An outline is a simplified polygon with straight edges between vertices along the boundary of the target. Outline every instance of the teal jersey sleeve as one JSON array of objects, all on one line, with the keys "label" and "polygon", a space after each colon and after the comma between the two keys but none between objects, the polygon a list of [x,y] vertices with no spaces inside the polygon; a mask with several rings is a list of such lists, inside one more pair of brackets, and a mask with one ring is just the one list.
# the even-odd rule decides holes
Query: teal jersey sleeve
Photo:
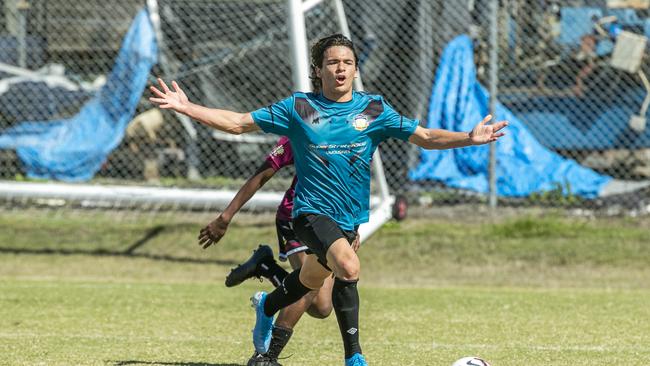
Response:
[{"label": "teal jersey sleeve", "polygon": [[382,100],[384,111],[383,115],[381,116],[382,120],[384,139],[391,137],[406,141],[412,135],[419,124],[419,120],[407,118],[395,111],[396,110],[382,98]]},{"label": "teal jersey sleeve", "polygon": [[291,125],[294,97],[290,96],[269,106],[261,108],[251,113],[254,121],[264,132],[271,133],[283,136],[289,136],[290,129]]}]

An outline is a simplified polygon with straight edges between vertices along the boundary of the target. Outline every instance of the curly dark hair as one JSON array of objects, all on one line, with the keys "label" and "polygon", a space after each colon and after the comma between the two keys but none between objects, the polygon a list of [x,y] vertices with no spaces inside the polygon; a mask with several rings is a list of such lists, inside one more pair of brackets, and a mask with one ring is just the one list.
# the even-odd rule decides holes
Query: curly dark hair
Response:
[{"label": "curly dark hair", "polygon": [[323,63],[324,55],[325,51],[331,47],[338,46],[342,46],[347,47],[352,50],[355,62],[355,68],[358,68],[358,57],[353,42],[342,34],[335,34],[319,39],[311,48],[311,54],[310,77],[314,92],[320,92],[322,87],[322,82],[316,73],[316,68],[321,68]]}]

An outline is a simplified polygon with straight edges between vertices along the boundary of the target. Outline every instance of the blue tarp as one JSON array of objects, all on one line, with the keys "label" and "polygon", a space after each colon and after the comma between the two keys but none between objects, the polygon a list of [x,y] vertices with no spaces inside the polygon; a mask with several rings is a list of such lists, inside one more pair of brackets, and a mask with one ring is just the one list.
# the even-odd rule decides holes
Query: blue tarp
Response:
[{"label": "blue tarp", "polygon": [[68,181],[82,181],[91,179],[100,168],[108,155],[121,141],[128,123],[132,119],[147,82],[148,76],[152,67],[157,61],[157,48],[154,31],[146,11],[142,10],[137,15],[124,39],[113,69],[105,84],[92,99],[85,104],[77,115],[69,119],[48,122],[38,121],[23,122],[3,132],[0,136],[0,148],[15,149],[25,168],[28,176],[32,178],[53,179]]},{"label": "blue tarp", "polygon": [[52,87],[48,86],[46,82],[33,82],[22,82],[11,85],[8,91],[0,95],[0,114],[4,120],[12,123],[15,121],[44,121],[58,119],[64,116],[70,116],[72,111],[76,112],[83,103],[94,96],[95,93],[83,90],[71,91],[58,86]]},{"label": "blue tarp", "polygon": [[[571,193],[588,198],[597,197],[602,188],[612,179],[581,166],[575,161],[566,159],[542,146],[533,136],[522,122],[501,104],[497,104],[496,120],[509,120],[509,126],[505,129],[506,135],[496,143],[497,171],[497,192],[499,196],[516,197],[527,196],[535,192],[540,192],[569,187]],[[473,47],[471,39],[466,36],[459,36],[450,42],[443,53],[437,73],[429,107],[427,127],[446,129],[456,131],[470,131],[488,112],[489,94],[476,80],[476,72],[473,60]],[[411,179],[417,181],[431,180],[441,182],[450,187],[488,193],[488,172],[489,146],[485,145],[459,149],[422,151],[420,164],[409,173]]]}]

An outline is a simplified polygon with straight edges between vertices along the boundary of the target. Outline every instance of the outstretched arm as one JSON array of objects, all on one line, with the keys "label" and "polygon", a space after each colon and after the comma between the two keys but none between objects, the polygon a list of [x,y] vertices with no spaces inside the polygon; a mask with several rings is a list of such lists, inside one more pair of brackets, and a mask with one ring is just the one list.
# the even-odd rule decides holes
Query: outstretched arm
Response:
[{"label": "outstretched arm", "polygon": [[225,132],[233,134],[240,134],[255,131],[260,129],[255,123],[250,113],[239,113],[225,110],[209,108],[192,103],[188,99],[186,95],[176,82],[172,80],[172,86],[174,90],[170,90],[163,80],[159,78],[157,79],[162,91],[154,86],[149,87],[154,96],[149,98],[150,101],[157,105],[162,109],[170,109],[182,114],[184,114],[212,128]]},{"label": "outstretched arm", "polygon": [[205,249],[217,242],[225,235],[229,224],[234,216],[252,197],[276,172],[266,160],[258,169],[255,174],[246,181],[246,183],[242,186],[226,208],[221,214],[200,231],[198,238],[199,244]]},{"label": "outstretched arm", "polygon": [[409,138],[409,142],[417,145],[425,149],[446,149],[463,147],[484,144],[495,141],[505,133],[499,131],[508,125],[508,121],[503,121],[488,125],[486,123],[490,121],[492,116],[488,115],[480,123],[475,126],[471,132],[457,132],[440,129],[431,129],[423,128],[418,126],[414,132]]}]

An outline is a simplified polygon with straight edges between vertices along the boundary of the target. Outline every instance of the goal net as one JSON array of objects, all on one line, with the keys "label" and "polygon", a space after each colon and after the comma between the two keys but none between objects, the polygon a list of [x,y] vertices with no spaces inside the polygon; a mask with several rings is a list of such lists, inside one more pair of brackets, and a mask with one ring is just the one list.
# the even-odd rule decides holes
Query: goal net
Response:
[{"label": "goal net", "polygon": [[[350,35],[342,2],[338,0],[311,1],[293,0],[275,2],[244,1],[230,2],[197,1],[185,2],[159,0],[147,2],[154,17],[154,28],[158,31],[162,52],[160,64],[168,79],[176,79],[202,104],[238,111],[250,111],[284,98],[293,91],[309,91],[308,45],[319,38],[336,32]],[[200,136],[208,134],[209,147],[214,153],[202,154],[201,162],[189,155],[189,172],[195,175],[223,175],[250,176],[276,141],[278,137],[261,133],[234,136],[213,130],[203,132],[201,127],[190,125],[188,121],[181,121],[188,131],[186,135],[197,138],[192,152],[199,151]],[[367,237],[390,218],[392,198],[389,193],[378,153],[374,158],[373,177],[373,213],[370,224],[361,228],[362,236]],[[290,169],[280,175],[285,182],[295,173]],[[363,89],[359,81],[355,88]],[[193,161],[200,165],[192,166]]]},{"label": "goal net", "polygon": [[[304,90],[309,76],[295,67],[308,61],[307,47],[319,38],[334,33],[349,34],[342,2],[334,0],[314,1],[279,0],[275,1],[147,0],[146,4],[158,49],[158,62],[148,79],[151,83],[155,76],[178,81],[192,101],[204,105],[237,111],[251,111],[279,100],[296,90]],[[278,136],[260,133],[233,136],[210,129],[179,115],[158,110],[144,100],[147,96],[147,91],[135,112],[137,117],[130,123],[120,148],[113,152],[90,183],[0,181],[0,193],[7,207],[20,207],[37,205],[59,209],[64,207],[110,209],[124,211],[158,212],[184,210],[216,212],[224,208],[247,178],[253,175],[278,140]],[[366,238],[391,216],[392,197],[385,179],[381,159],[377,154],[374,160],[371,189],[371,222],[362,228],[362,237]],[[292,168],[285,168],[277,174],[243,209],[272,211],[277,207],[295,172]],[[112,64],[108,62],[95,67],[109,74]]]}]

